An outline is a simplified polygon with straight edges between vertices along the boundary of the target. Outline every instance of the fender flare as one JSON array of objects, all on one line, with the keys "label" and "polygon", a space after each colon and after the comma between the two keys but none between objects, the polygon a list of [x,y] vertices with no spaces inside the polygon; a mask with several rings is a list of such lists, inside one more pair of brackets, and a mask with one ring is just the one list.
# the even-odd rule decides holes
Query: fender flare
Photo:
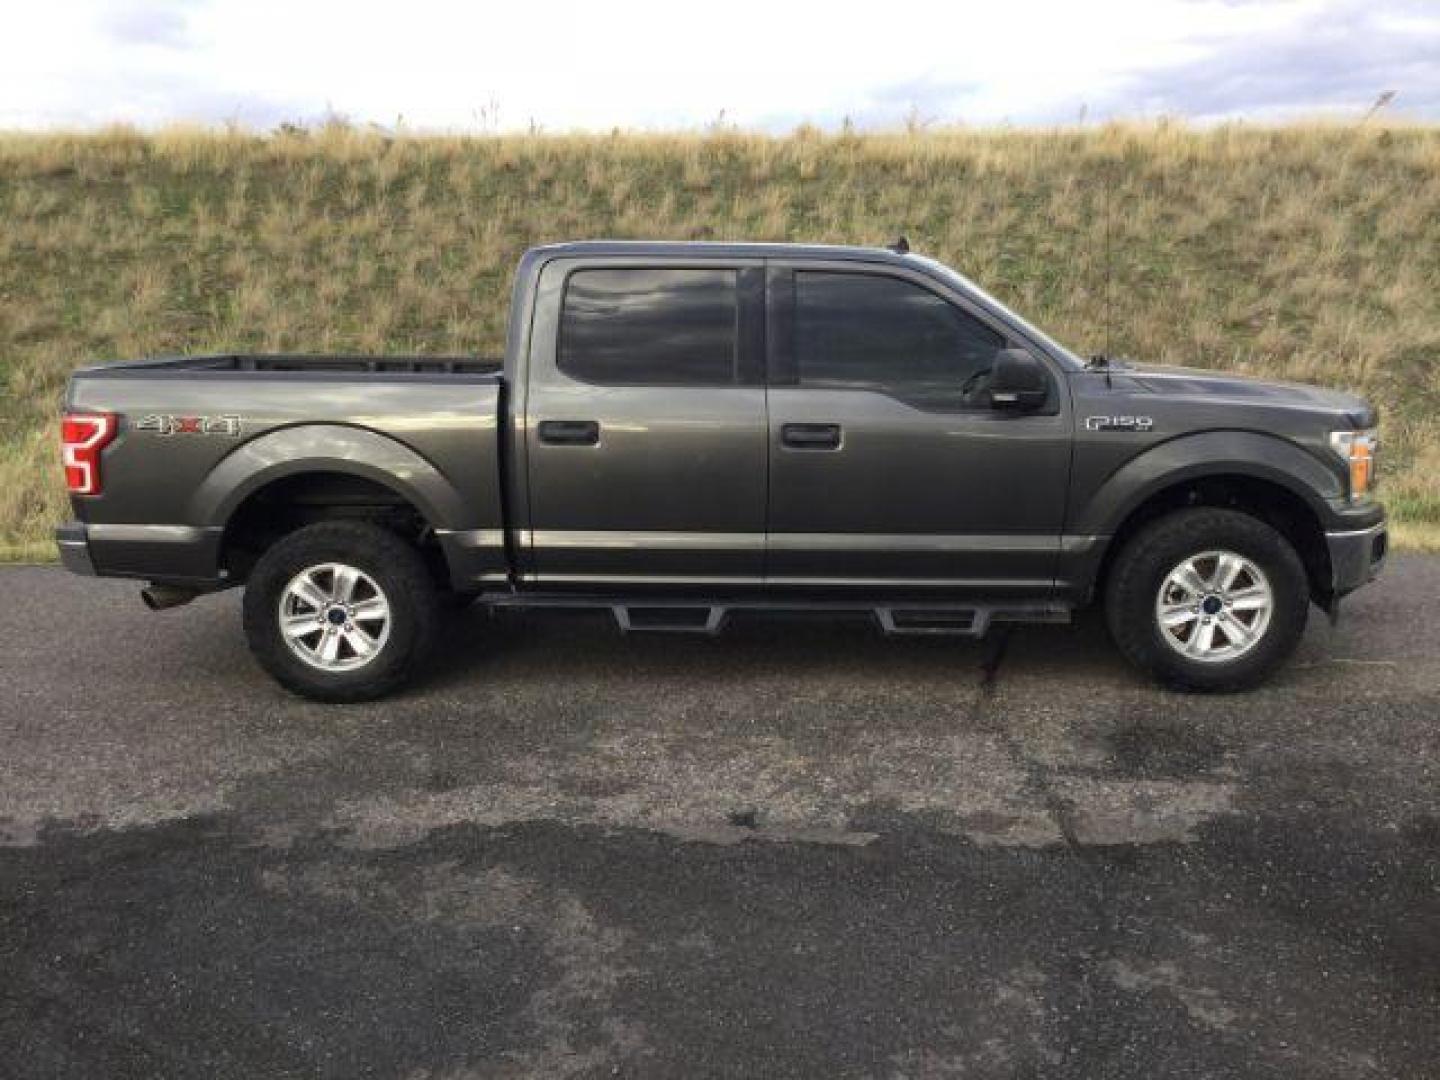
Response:
[{"label": "fender flare", "polygon": [[189,520],[222,530],[247,498],[266,485],[289,476],[323,472],[350,475],[378,482],[414,505],[433,528],[467,528],[465,502],[459,491],[427,460],[402,442],[368,429],[338,424],[305,424],[272,431],[247,442],[223,458],[201,483],[190,501]]},{"label": "fender flare", "polygon": [[1129,460],[1104,481],[1077,515],[1069,532],[1080,535],[1113,536],[1133,512],[1154,495],[1183,482],[1213,476],[1242,476],[1274,483],[1302,499],[1323,526],[1333,512],[1329,501],[1343,497],[1339,476],[1310,453],[1282,437],[1251,431],[1226,429],[1181,436],[1151,448]]}]

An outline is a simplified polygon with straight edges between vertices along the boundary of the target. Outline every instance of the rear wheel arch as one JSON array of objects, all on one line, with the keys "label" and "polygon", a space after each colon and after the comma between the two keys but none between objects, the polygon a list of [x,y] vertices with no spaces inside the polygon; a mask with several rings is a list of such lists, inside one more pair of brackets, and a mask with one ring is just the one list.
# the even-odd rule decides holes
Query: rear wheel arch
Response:
[{"label": "rear wheel arch", "polygon": [[212,526],[223,526],[250,495],[276,480],[302,473],[337,473],[371,480],[397,492],[416,508],[436,527],[457,527],[465,517],[465,501],[460,493],[430,461],[402,442],[370,430],[341,424],[306,424],[276,430],[251,440],[225,457],[200,483],[190,503],[189,519]]},{"label": "rear wheel arch", "polygon": [[202,482],[192,502],[191,517],[221,531],[219,562],[232,581],[242,581],[265,549],[287,533],[321,520],[370,520],[421,546],[439,581],[449,580],[444,552],[433,542],[435,529],[453,528],[465,518],[464,502],[459,492],[430,462],[398,440],[361,428],[329,424],[293,426],[259,437],[226,457]]},{"label": "rear wheel arch", "polygon": [[419,549],[440,584],[449,577],[442,550],[435,541],[433,525],[421,509],[396,487],[359,474],[319,470],[288,473],[252,489],[225,522],[220,543],[220,563],[230,581],[244,582],[257,561],[278,541],[304,527],[324,521],[359,521],[381,526]]}]

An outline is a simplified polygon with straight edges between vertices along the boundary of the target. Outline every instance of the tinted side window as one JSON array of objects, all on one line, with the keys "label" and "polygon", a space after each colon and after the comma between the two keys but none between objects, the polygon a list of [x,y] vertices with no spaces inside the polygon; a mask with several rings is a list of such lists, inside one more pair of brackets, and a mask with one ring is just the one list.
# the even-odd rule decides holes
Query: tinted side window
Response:
[{"label": "tinted side window", "polygon": [[616,385],[727,385],[736,382],[737,335],[737,271],[724,269],[613,268],[575,271],[567,281],[562,310],[557,362],[560,371],[587,382]]},{"label": "tinted side window", "polygon": [[882,391],[920,407],[942,409],[984,407],[987,375],[997,351],[1004,347],[1004,337],[929,290],[899,278],[856,273],[803,271],[795,273],[794,351],[800,385],[833,388],[858,388]]}]

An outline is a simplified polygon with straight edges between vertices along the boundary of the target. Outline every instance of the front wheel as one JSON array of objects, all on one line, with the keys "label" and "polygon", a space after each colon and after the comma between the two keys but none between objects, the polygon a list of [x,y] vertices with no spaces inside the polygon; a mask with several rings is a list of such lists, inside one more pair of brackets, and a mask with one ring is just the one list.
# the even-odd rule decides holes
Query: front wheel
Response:
[{"label": "front wheel", "polygon": [[278,541],[257,563],[247,584],[243,610],[245,631],[253,654],[269,674],[289,690],[322,702],[353,702],[374,699],[400,686],[422,662],[436,633],[437,591],[419,551],[392,533],[369,523],[335,520],[304,527]]},{"label": "front wheel", "polygon": [[1107,583],[1105,602],[1108,625],[1119,648],[1129,660],[1162,680],[1194,691],[1229,691],[1253,687],[1272,673],[1294,649],[1305,629],[1309,602],[1306,572],[1291,543],[1271,526],[1249,515],[1226,509],[1198,508],[1174,512],[1148,525],[1129,541],[1117,557]]}]

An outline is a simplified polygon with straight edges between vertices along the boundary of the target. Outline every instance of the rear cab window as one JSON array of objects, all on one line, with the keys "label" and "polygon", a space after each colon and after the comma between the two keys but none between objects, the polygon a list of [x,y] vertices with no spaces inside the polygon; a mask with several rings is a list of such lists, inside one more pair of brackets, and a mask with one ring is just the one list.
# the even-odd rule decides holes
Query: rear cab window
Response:
[{"label": "rear cab window", "polygon": [[732,386],[738,381],[740,330],[739,273],[733,268],[616,267],[578,269],[567,278],[562,305],[556,361],[559,371],[572,378],[594,384],[620,386]]}]

